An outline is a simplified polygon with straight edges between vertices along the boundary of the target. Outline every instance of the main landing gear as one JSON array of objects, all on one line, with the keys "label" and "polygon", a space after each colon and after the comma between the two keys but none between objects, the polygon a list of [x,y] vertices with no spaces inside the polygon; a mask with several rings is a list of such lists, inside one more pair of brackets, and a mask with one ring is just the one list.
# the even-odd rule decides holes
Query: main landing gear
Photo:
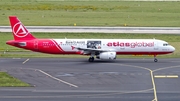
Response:
[{"label": "main landing gear", "polygon": [[156,55],[154,55],[154,62],[158,62],[158,58],[157,60]]},{"label": "main landing gear", "polygon": [[93,62],[94,61],[94,57],[90,57],[89,60],[89,62]]},{"label": "main landing gear", "polygon": [[91,62],[95,61],[94,60],[94,54],[96,53],[91,53],[91,55],[88,61]]}]

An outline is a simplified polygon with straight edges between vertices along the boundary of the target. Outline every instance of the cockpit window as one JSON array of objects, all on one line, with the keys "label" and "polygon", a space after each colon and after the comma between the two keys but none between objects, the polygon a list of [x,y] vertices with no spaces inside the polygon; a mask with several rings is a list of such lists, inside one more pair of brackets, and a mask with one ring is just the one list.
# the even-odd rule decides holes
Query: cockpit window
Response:
[{"label": "cockpit window", "polygon": [[164,43],[163,46],[168,46],[169,44],[168,43]]}]

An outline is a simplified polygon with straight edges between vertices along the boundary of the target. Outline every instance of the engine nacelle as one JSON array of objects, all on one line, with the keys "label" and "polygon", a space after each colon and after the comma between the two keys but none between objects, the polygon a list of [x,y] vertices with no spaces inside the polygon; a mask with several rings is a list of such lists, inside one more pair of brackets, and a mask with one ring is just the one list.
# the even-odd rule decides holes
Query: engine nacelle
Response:
[{"label": "engine nacelle", "polygon": [[111,60],[116,59],[116,52],[103,52],[99,54],[96,58],[101,59]]}]

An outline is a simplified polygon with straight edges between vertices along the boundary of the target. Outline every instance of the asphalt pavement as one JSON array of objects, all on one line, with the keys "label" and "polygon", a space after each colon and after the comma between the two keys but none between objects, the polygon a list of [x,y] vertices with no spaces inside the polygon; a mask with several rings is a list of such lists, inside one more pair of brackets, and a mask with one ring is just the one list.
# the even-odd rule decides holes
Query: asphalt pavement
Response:
[{"label": "asphalt pavement", "polygon": [[87,59],[53,58],[0,58],[0,71],[5,71],[11,75],[19,79],[32,85],[32,87],[0,87],[0,99],[4,101],[42,101],[57,101],[61,100],[66,101],[77,101],[81,100],[92,101],[92,100],[97,101],[121,100],[126,101],[171,101],[180,101],[180,81],[179,77],[180,73],[180,59],[160,59],[157,63],[153,62],[153,59],[118,59],[114,61],[105,61],[97,60],[93,63],[87,62]]}]

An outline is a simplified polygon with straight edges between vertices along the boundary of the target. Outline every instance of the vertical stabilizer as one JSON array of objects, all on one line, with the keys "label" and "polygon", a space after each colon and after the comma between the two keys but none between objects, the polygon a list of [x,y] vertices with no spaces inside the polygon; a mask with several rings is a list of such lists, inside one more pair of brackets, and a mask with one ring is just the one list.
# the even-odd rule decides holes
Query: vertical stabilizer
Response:
[{"label": "vertical stabilizer", "polygon": [[14,40],[28,40],[35,39],[35,38],[25,27],[21,22],[16,16],[9,16],[10,23],[11,25],[12,31],[14,38]]}]

